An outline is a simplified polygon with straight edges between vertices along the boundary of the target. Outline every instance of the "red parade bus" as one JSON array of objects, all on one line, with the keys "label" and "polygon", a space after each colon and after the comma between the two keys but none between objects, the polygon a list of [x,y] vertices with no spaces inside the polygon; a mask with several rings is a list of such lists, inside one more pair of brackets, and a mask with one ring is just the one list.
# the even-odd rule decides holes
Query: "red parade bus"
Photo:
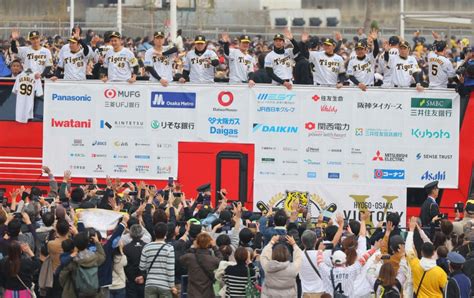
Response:
[{"label": "red parade bus", "polygon": [[[207,182],[211,183],[213,193],[222,188],[226,188],[230,199],[242,201],[250,211],[253,207],[254,149],[253,144],[208,143],[192,142],[179,142],[178,180],[188,197],[196,197],[196,187]],[[45,190],[49,188],[47,178],[41,175],[43,138],[43,127],[42,118],[43,103],[42,99],[35,99],[35,120],[25,124],[15,122],[15,96],[10,93],[14,83],[13,79],[0,79],[0,193],[9,198],[9,192],[14,188],[24,185],[28,187],[35,186]],[[454,203],[463,202],[474,196],[474,92],[470,95],[471,100],[466,104],[467,100],[461,102],[462,123],[460,133],[459,183],[457,189],[446,189],[440,192],[439,200],[441,212],[448,213],[450,218],[454,217]],[[423,189],[417,188],[407,188],[407,218],[419,215],[419,208],[426,196]],[[158,180],[147,180],[146,184],[155,184],[158,188],[166,186],[167,181]],[[84,178],[73,178],[73,185],[80,185],[86,183]],[[53,173],[59,180],[63,173]],[[105,179],[98,179],[99,184],[105,184]]]}]

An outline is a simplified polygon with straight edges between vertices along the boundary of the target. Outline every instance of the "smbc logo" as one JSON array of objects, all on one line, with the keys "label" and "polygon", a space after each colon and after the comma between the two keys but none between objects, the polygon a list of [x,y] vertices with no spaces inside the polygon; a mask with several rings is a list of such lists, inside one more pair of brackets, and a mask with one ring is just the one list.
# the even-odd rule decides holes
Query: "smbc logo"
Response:
[{"label": "smbc logo", "polygon": [[158,129],[160,126],[160,122],[157,120],[153,120],[151,123],[151,128],[154,129]]}]

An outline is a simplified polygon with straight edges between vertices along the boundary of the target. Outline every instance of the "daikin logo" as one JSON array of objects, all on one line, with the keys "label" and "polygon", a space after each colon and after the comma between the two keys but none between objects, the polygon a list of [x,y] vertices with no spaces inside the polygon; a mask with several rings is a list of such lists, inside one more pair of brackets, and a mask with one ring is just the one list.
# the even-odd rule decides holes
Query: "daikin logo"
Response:
[{"label": "daikin logo", "polygon": [[262,131],[260,132],[269,133],[289,133],[293,134],[298,132],[298,127],[296,126],[289,126],[271,125],[267,125],[255,123],[253,125],[253,132]]}]

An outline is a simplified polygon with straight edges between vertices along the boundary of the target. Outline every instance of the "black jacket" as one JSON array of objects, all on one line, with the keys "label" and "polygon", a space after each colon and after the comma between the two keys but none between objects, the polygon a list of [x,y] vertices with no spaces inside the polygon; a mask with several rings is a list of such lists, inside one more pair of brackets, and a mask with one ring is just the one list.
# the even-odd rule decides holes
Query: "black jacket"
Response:
[{"label": "black jacket", "polygon": [[420,215],[421,223],[422,221],[422,226],[426,227],[430,226],[434,217],[439,214],[439,208],[437,204],[432,201],[432,200],[427,198],[423,203],[421,207]]},{"label": "black jacket", "polygon": [[144,247],[146,243],[141,240],[139,241],[133,241],[128,244],[124,247],[124,253],[127,258],[127,264],[124,268],[125,273],[128,281],[130,282],[134,282],[136,277],[143,275],[139,268],[141,254]]},{"label": "black jacket", "polygon": [[[31,287],[33,279],[33,275],[38,271],[41,265],[39,260],[35,257],[31,258],[22,255],[20,263],[20,271],[18,275],[23,282],[27,287]],[[8,257],[0,260],[0,285],[9,290],[25,290],[25,288],[16,276],[12,277],[9,273],[10,268],[8,262]]]}]

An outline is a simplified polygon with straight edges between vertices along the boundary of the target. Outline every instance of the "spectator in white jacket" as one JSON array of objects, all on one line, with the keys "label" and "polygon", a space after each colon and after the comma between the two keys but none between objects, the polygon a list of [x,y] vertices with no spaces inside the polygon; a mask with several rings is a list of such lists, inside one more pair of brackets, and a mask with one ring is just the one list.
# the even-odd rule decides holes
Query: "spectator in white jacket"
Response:
[{"label": "spectator in white jacket", "polygon": [[121,245],[115,249],[113,255],[113,262],[112,281],[112,285],[109,287],[110,291],[109,298],[126,298],[126,277],[125,273],[124,268],[127,264],[127,257],[123,253],[123,246]]}]

